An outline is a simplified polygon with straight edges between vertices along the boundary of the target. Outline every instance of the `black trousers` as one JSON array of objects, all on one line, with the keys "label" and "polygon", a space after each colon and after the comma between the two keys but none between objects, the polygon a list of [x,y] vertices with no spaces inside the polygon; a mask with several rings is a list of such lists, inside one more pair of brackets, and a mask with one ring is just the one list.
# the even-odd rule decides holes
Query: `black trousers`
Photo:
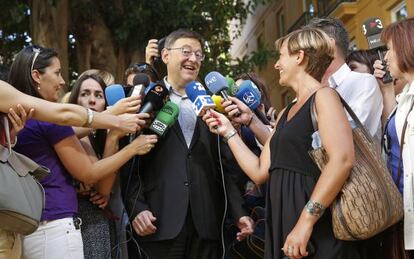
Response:
[{"label": "black trousers", "polygon": [[[143,251],[143,258],[156,259],[216,259],[220,259],[222,256],[222,246],[220,240],[206,240],[200,238],[194,226],[189,208],[189,212],[187,215],[185,223],[181,231],[177,237],[171,240],[148,242],[141,242],[140,244]],[[147,258],[144,254],[146,254]]]}]

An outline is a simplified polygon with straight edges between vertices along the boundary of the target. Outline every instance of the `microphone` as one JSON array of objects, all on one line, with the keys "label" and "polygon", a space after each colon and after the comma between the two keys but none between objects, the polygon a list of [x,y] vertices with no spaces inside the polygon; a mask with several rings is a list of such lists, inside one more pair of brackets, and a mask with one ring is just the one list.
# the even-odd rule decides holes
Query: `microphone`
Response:
[{"label": "microphone", "polygon": [[[205,82],[208,89],[214,94],[220,94],[223,98],[225,101],[229,100],[229,96],[227,91],[228,87],[228,84],[226,79],[219,73],[215,71],[208,73],[205,78]],[[237,117],[241,115],[241,114],[242,113],[238,112],[234,115]]]},{"label": "microphone", "polygon": [[139,73],[135,75],[133,79],[133,85],[134,85],[129,92],[127,96],[142,96],[144,92],[144,91],[149,84],[150,82],[148,75],[147,75],[143,73]]},{"label": "microphone", "polygon": [[178,119],[179,109],[178,105],[168,100],[158,113],[156,117],[149,127],[149,129],[161,137],[165,135],[167,131],[176,121]]},{"label": "microphone", "polygon": [[221,103],[223,99],[221,96],[217,95],[212,95],[211,97],[213,100],[215,104],[216,105],[215,110],[221,113],[225,113],[224,107],[221,104]]},{"label": "microphone", "polygon": [[124,89],[120,84],[112,84],[105,88],[105,95],[108,105],[108,106],[112,106],[116,104],[119,100],[125,98],[125,94]]},{"label": "microphone", "polygon": [[228,76],[225,77],[227,82],[228,87],[228,91],[231,96],[234,96],[237,92],[238,91],[238,87],[235,82],[234,79]]},{"label": "microphone", "polygon": [[185,91],[188,97],[192,103],[193,109],[198,117],[203,110],[205,111],[211,108],[215,108],[216,106],[211,96],[207,95],[207,93],[205,89],[201,83],[196,81],[192,81],[185,86]]},{"label": "microphone", "polygon": [[[377,17],[371,17],[364,22],[362,26],[363,32],[367,40],[369,47],[370,50],[376,50],[378,54],[379,58],[382,62],[384,65],[384,61],[383,59],[385,55],[386,49],[385,44],[381,41],[380,36],[382,31],[384,27],[382,21]],[[389,70],[385,68],[386,73],[382,79],[383,83],[389,83],[393,81],[393,79],[390,74]]]},{"label": "microphone", "polygon": [[259,108],[261,101],[261,94],[257,86],[250,80],[245,80],[241,83],[239,91],[237,92],[235,96],[250,108],[262,122],[266,125],[270,125],[270,123],[263,112],[260,111]]},{"label": "microphone", "polygon": [[220,74],[219,72],[214,71],[209,73],[208,73],[205,78],[205,82],[208,89],[214,94],[220,94],[227,102],[229,96],[227,91],[228,87],[228,83],[225,77]]},{"label": "microphone", "polygon": [[160,81],[152,85],[152,86],[148,91],[144,99],[143,103],[144,103],[138,113],[148,113],[154,110],[158,110],[161,109],[165,102],[165,99],[168,97],[169,93],[167,89],[164,84]]}]

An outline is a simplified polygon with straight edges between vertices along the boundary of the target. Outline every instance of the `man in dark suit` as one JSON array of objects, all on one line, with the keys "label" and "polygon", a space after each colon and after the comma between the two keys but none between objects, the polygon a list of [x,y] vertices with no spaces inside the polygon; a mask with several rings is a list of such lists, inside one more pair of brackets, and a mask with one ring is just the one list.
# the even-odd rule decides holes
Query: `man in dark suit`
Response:
[{"label": "man in dark suit", "polygon": [[230,212],[238,219],[237,225],[240,229],[240,239],[253,231],[252,220],[247,216],[245,211],[242,207],[242,197],[233,179],[224,171],[225,190],[223,189],[220,157],[231,153],[225,150],[227,146],[221,143],[216,135],[211,134],[201,119],[197,118],[185,93],[185,85],[196,79],[202,62],[204,58],[203,49],[203,41],[200,35],[194,32],[182,29],[173,32],[166,38],[165,47],[162,52],[162,59],[166,65],[168,73],[164,82],[170,93],[170,100],[180,106],[180,112],[178,120],[175,124],[159,142],[151,153],[140,158],[138,175],[134,175],[134,179],[131,184],[131,191],[126,194],[126,206],[131,218],[133,227],[146,254],[152,259],[163,258],[221,258],[221,227],[224,215],[225,191],[228,196]]}]

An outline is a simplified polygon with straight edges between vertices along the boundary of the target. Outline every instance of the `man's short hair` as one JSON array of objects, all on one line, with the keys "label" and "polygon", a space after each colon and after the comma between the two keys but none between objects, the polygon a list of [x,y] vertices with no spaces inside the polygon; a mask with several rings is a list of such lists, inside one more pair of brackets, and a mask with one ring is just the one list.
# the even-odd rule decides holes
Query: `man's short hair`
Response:
[{"label": "man's short hair", "polygon": [[311,27],[318,28],[324,31],[330,37],[334,39],[336,43],[337,48],[339,49],[342,54],[343,58],[346,58],[347,56],[349,44],[349,37],[344,25],[339,19],[328,17],[325,18],[315,18],[311,19],[309,23],[304,27]]},{"label": "man's short hair", "polygon": [[165,48],[170,48],[178,39],[183,38],[189,38],[193,39],[198,40],[202,48],[204,47],[204,41],[202,37],[199,33],[186,29],[179,29],[175,31],[174,31],[168,35],[165,41]]}]

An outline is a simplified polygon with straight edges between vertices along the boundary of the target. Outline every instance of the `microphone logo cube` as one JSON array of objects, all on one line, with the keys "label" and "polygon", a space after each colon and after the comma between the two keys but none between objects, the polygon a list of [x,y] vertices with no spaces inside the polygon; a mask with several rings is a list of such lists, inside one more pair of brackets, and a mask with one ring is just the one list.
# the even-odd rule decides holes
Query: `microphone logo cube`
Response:
[{"label": "microphone logo cube", "polygon": [[154,120],[150,126],[150,130],[151,130],[157,134],[157,135],[161,136],[165,133],[168,128],[168,125],[159,120]]},{"label": "microphone logo cube", "polygon": [[193,109],[195,112],[197,116],[204,110],[210,108],[214,108],[215,106],[215,104],[211,96],[207,95],[199,95],[193,103]]}]

